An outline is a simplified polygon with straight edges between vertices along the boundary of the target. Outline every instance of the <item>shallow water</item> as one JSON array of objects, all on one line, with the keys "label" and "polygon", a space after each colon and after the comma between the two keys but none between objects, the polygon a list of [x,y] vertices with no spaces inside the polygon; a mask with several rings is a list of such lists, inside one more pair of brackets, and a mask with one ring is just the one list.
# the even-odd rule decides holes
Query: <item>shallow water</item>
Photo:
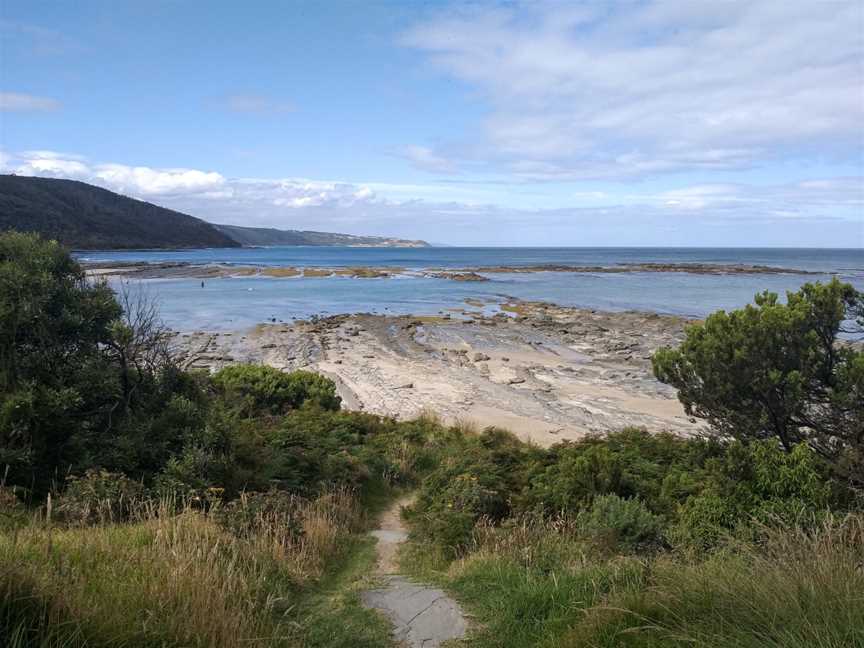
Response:
[{"label": "shallow water", "polygon": [[206,280],[202,289],[200,279],[161,279],[129,283],[135,290],[146,290],[160,301],[164,321],[178,330],[246,328],[260,322],[341,313],[434,314],[447,308],[465,308],[465,298],[499,303],[509,297],[606,310],[634,309],[701,317],[719,308],[737,308],[752,300],[754,294],[766,289],[777,292],[796,289],[806,281],[827,281],[833,273],[864,291],[864,250],[722,249],[673,248],[349,248],[289,247],[283,248],[215,249],[179,251],[127,251],[79,253],[79,258],[91,261],[178,261],[312,267],[364,266],[409,268],[534,265],[541,264],[596,265],[657,262],[668,263],[755,264],[826,273],[816,275],[790,274],[718,275],[642,272],[620,274],[552,272],[490,275],[489,282],[459,282],[421,277],[400,277],[388,279],[330,278],[230,278]]}]

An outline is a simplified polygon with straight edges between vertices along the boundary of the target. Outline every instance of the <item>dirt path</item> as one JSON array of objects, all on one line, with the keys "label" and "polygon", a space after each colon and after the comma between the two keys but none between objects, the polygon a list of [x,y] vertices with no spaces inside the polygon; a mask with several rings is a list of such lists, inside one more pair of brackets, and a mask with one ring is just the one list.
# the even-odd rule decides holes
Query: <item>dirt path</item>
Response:
[{"label": "dirt path", "polygon": [[396,502],[381,516],[379,528],[371,533],[378,541],[376,548],[378,555],[377,571],[386,583],[382,588],[364,592],[361,597],[364,605],[382,612],[393,622],[395,639],[409,648],[436,648],[446,641],[464,637],[467,629],[467,624],[459,605],[442,590],[433,587],[415,583],[397,573],[396,555],[399,545],[407,540],[407,531],[402,523],[400,515],[402,507],[410,503],[410,499],[403,499]]}]

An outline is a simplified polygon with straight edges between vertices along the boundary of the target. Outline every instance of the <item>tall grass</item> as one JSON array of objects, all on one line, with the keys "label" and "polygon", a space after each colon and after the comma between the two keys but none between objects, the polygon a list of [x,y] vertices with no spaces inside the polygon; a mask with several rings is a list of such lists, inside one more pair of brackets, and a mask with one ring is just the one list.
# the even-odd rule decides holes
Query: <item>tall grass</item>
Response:
[{"label": "tall grass", "polygon": [[837,648],[864,647],[864,515],[858,514],[787,526],[764,526],[746,540],[729,539],[725,549],[709,555],[687,556],[661,551],[651,555],[617,553],[594,537],[583,537],[575,524],[563,520],[547,522],[531,517],[510,521],[502,528],[480,523],[475,529],[470,549],[464,557],[451,562],[422,543],[406,547],[402,567],[449,587],[477,620],[469,645],[477,647],[522,648],[533,646],[564,648],[603,647],[646,647]]},{"label": "tall grass", "polygon": [[477,647],[514,648],[551,645],[568,631],[580,617],[581,610],[603,600],[612,591],[642,587],[647,569],[639,559],[623,556],[608,560],[600,557],[596,546],[577,534],[574,522],[566,520],[546,521],[533,515],[511,520],[502,528],[482,521],[475,527],[469,549],[461,558],[448,563],[444,552],[437,553],[427,544],[413,544],[404,551],[402,566],[413,573],[436,581],[449,588],[477,620],[470,644]]},{"label": "tall grass", "polygon": [[842,648],[864,646],[864,516],[860,514],[839,518],[829,516],[819,524],[781,528],[763,527],[758,542],[732,542],[727,550],[702,561],[682,563],[667,558],[653,562],[649,588],[622,592],[588,611],[585,618],[564,640],[561,646],[685,646],[761,648]]},{"label": "tall grass", "polygon": [[291,615],[302,587],[314,581],[361,523],[361,509],[351,493],[337,490],[312,500],[297,500],[289,519],[283,514],[261,514],[255,521],[255,532],[244,536],[232,533],[217,523],[213,514],[186,508],[178,514],[165,504],[148,508],[136,522],[123,524],[106,523],[80,528],[56,528],[39,521],[0,537],[0,634],[14,645],[75,646],[151,646],[174,645],[225,648],[243,645],[281,646],[298,644],[298,630]]}]

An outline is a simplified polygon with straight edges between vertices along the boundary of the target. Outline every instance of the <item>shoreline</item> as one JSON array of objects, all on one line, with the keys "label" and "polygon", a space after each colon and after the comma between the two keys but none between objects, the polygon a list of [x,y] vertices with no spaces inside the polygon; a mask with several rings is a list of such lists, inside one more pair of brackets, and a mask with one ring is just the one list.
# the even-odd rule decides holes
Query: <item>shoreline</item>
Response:
[{"label": "shoreline", "polygon": [[698,433],[700,425],[686,417],[673,389],[658,382],[651,373],[650,354],[659,347],[677,345],[682,338],[687,318],[631,311],[611,312],[565,307],[549,303],[510,300],[494,315],[462,309],[448,314],[424,317],[368,314],[338,315],[275,323],[264,323],[243,331],[176,333],[175,346],[184,367],[213,371],[236,362],[264,363],[286,371],[301,369],[319,372],[334,380],[345,407],[406,420],[431,412],[450,423],[501,427],[542,446],[595,433],[605,433],[631,425],[686,435]]},{"label": "shoreline", "polygon": [[183,261],[139,262],[86,262],[81,262],[88,276],[115,277],[142,279],[204,279],[227,278],[315,278],[340,277],[380,279],[398,277],[420,277],[459,281],[491,281],[487,275],[540,273],[591,274],[666,273],[705,275],[823,275],[836,273],[754,264],[671,263],[623,263],[608,265],[574,265],[560,264],[409,268],[397,266],[329,266],[269,265],[219,263],[196,263]]}]

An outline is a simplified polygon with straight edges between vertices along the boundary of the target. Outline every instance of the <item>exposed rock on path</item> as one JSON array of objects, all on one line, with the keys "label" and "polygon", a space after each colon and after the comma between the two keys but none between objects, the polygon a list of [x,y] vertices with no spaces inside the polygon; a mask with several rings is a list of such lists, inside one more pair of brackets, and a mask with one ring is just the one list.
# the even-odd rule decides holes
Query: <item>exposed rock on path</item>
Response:
[{"label": "exposed rock on path", "polygon": [[385,585],[378,589],[368,591],[360,595],[365,606],[383,612],[394,625],[394,639],[410,648],[436,648],[445,642],[464,637],[467,629],[467,624],[458,603],[449,597],[443,590],[425,585],[415,583],[395,573],[397,566],[395,559],[398,546],[407,539],[407,533],[400,519],[400,512],[403,505],[407,504],[407,500],[398,501],[382,516],[379,527],[371,534],[379,540],[377,546],[378,560],[377,571],[383,577]]}]

